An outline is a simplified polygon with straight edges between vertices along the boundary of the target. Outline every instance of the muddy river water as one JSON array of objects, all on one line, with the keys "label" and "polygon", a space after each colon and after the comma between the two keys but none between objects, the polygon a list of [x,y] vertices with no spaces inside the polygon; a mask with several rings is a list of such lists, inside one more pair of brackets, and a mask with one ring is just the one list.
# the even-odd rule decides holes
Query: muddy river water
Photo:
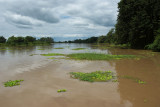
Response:
[{"label": "muddy river water", "polygon": [[[56,43],[50,46],[23,47],[0,49],[0,107],[160,107],[160,53],[153,52],[145,50],[122,49],[114,48],[104,48],[104,45],[100,46],[88,44],[74,44]],[[135,55],[145,56],[137,60],[133,59],[112,60],[108,61],[89,61],[71,60],[63,58],[47,59],[51,57],[42,56],[38,54],[56,53],[70,54],[71,53],[81,53],[83,52],[94,52],[110,54]],[[123,78],[118,78],[118,82],[96,82],[92,83],[70,78],[69,72],[93,72],[98,70],[105,71],[109,70],[114,72],[117,77],[125,75],[135,77],[140,79],[146,82],[146,84],[140,84],[136,82],[129,79]],[[10,87],[4,87],[3,82],[10,80],[15,80],[21,79],[25,80],[23,81],[20,86]],[[57,93],[57,89],[66,89],[68,92],[61,93]],[[75,48],[87,48],[84,50],[71,50]],[[59,47],[63,47],[65,49],[54,49]],[[31,54],[37,54],[32,56]]]}]

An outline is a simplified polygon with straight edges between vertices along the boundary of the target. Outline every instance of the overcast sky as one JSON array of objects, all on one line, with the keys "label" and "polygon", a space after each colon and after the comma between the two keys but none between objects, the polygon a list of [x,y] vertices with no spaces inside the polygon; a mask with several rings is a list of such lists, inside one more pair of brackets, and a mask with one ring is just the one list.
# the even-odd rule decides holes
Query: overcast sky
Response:
[{"label": "overcast sky", "polygon": [[116,22],[117,16],[117,3],[121,0],[0,0],[0,35],[7,37],[14,35],[17,36],[24,36],[28,35],[40,37],[42,36],[63,37],[86,37],[104,35],[112,28],[113,28]]}]

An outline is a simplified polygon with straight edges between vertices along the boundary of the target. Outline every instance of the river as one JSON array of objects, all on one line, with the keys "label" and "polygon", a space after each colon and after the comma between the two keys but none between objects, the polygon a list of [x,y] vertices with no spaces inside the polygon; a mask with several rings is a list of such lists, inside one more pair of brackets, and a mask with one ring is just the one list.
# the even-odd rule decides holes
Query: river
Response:
[{"label": "river", "polygon": [[[90,44],[56,43],[49,46],[20,47],[13,47],[15,48],[7,47],[0,50],[0,106],[3,107],[159,107],[160,105],[160,53],[146,50],[122,49],[116,48],[104,47],[104,44],[100,45]],[[98,61],[72,60],[63,58],[47,59],[51,57],[42,56],[39,54],[56,53],[68,54],[73,53],[82,53],[84,52],[92,52],[109,54],[116,55],[135,55],[144,56],[141,58],[136,60],[134,59],[127,59],[104,61]],[[125,75],[138,78],[146,82],[146,84],[140,84],[130,79],[122,78],[118,78],[118,82],[96,82],[92,83],[70,78],[69,72],[89,72],[100,71],[113,71],[117,77],[123,76]],[[10,87],[4,87],[3,82],[10,80],[15,80],[18,79],[24,79],[20,86]],[[61,93],[57,93],[57,89],[66,89],[68,92]],[[71,50],[75,48],[86,48],[83,50]],[[63,49],[55,49],[55,48],[63,47]]]}]

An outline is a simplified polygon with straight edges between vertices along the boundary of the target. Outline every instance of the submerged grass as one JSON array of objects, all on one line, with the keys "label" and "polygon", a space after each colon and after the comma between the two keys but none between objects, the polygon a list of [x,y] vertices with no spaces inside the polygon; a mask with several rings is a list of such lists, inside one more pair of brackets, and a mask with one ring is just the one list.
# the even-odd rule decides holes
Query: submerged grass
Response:
[{"label": "submerged grass", "polygon": [[15,86],[20,85],[20,82],[25,80],[13,80],[15,81],[10,80],[6,82],[4,82],[4,86],[7,87],[11,87]]},{"label": "submerged grass", "polygon": [[50,53],[46,54],[40,54],[43,56],[64,56],[64,54],[56,53]]},{"label": "submerged grass", "polygon": [[83,50],[87,48],[73,48],[75,49],[71,49],[74,50]]},{"label": "submerged grass", "polygon": [[89,73],[75,72],[70,72],[70,76],[75,79],[78,79],[83,81],[94,82],[105,82],[110,80],[113,79],[113,73],[110,71],[98,71]]},{"label": "submerged grass", "polygon": [[32,54],[28,56],[38,55],[39,54]]},{"label": "submerged grass", "polygon": [[49,57],[51,58],[47,58],[50,59],[55,59],[55,57]]},{"label": "submerged grass", "polygon": [[57,48],[53,48],[56,49],[65,49],[63,47],[59,47]]},{"label": "submerged grass", "polygon": [[59,93],[62,92],[66,92],[68,90],[64,89],[60,89],[56,91]]},{"label": "submerged grass", "polygon": [[107,60],[116,59],[131,58],[137,58],[137,56],[133,55],[113,55],[98,53],[75,53],[67,55],[68,57],[72,59],[83,60]]},{"label": "submerged grass", "polygon": [[37,49],[40,50],[46,50],[44,49]]},{"label": "submerged grass", "polygon": [[140,84],[146,84],[146,82],[141,80],[138,78],[126,75],[124,75],[119,77],[127,79],[129,79],[134,81]]}]

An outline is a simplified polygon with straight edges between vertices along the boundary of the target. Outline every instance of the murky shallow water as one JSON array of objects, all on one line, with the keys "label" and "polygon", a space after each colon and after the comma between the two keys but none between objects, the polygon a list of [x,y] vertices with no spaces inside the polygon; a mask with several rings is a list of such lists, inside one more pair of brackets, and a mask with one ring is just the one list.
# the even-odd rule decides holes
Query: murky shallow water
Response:
[{"label": "murky shallow water", "polygon": [[[6,50],[0,50],[0,107],[52,107],[50,106],[57,107],[159,107],[160,105],[160,53],[154,53],[150,51],[143,50],[121,49],[110,48],[106,49],[89,44],[55,44],[51,46],[42,46],[23,48],[9,48]],[[112,61],[76,61],[72,60],[60,59],[53,60],[43,56],[37,55],[29,56],[32,54],[55,53],[61,53],[66,54],[73,53],[76,52],[97,52],[111,54],[126,54],[141,55],[146,57],[139,60],[128,59]],[[68,73],[71,72],[92,72],[97,70],[110,70],[114,72],[118,76],[126,75],[139,78],[144,81],[146,81],[146,84],[139,84],[131,80],[122,78],[118,78],[119,82],[113,83],[115,82],[90,83],[77,80],[71,79]],[[3,81],[14,80],[17,79],[25,79],[20,86],[9,88],[3,87]],[[67,92],[63,93],[57,93],[57,89],[63,89],[67,89]],[[88,49],[78,51],[72,50],[74,48],[86,48]],[[58,47],[64,47],[64,49],[53,49]]]}]

